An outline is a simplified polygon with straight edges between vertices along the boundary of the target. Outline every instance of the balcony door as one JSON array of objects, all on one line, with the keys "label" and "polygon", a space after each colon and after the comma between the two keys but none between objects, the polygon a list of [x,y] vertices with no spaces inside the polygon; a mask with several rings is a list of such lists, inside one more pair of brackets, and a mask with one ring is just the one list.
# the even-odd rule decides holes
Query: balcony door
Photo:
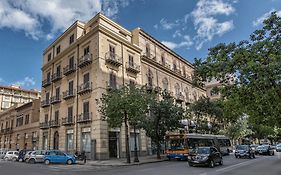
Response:
[{"label": "balcony door", "polygon": [[84,102],[83,105],[83,119],[85,120],[89,119],[89,102]]},{"label": "balcony door", "polygon": [[53,149],[58,150],[59,148],[59,134],[57,130],[54,134],[54,142]]}]

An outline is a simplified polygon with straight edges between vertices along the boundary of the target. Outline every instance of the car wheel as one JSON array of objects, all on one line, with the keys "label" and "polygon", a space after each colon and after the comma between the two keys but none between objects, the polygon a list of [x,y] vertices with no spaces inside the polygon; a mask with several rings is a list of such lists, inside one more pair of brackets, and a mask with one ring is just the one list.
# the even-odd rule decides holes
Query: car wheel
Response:
[{"label": "car wheel", "polygon": [[213,168],[215,165],[214,161],[212,160],[210,160],[209,165],[210,168]]},{"label": "car wheel", "polygon": [[189,162],[188,164],[191,168],[193,165],[193,164]]},{"label": "car wheel", "polygon": [[48,159],[43,162],[47,165],[51,164],[50,163],[50,159],[49,161]]},{"label": "car wheel", "polygon": [[235,155],[235,158],[237,158],[239,157]]},{"label": "car wheel", "polygon": [[67,164],[70,165],[73,163],[71,159],[69,159],[68,161],[67,159]]},{"label": "car wheel", "polygon": [[223,159],[221,159],[221,162],[220,160],[219,165],[223,165]]},{"label": "car wheel", "polygon": [[255,155],[256,154],[253,154],[253,158],[256,158]]},{"label": "car wheel", "polygon": [[17,161],[17,158],[13,157],[12,160],[13,162]]},{"label": "car wheel", "polygon": [[8,161],[8,157],[5,157],[4,160],[7,161]]},{"label": "car wheel", "polygon": [[32,164],[35,164],[35,160],[34,159],[30,159],[28,162]]}]

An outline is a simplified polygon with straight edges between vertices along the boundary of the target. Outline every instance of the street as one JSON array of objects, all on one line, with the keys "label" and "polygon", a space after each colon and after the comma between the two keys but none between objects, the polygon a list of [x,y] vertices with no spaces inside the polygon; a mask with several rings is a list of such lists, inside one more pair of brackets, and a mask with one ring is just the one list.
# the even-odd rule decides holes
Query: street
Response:
[{"label": "street", "polygon": [[260,175],[281,175],[281,153],[276,153],[275,156],[259,156],[255,159],[237,159],[232,155],[224,157],[224,166],[216,166],[215,168],[201,167],[189,167],[185,161],[166,161],[157,163],[153,163],[141,165],[127,166],[121,166],[117,167],[111,166],[101,166],[79,165],[49,165],[49,166],[42,164],[29,164],[17,162],[8,162],[1,160],[0,163],[0,169],[1,175],[15,175],[20,173],[22,175],[79,175],[89,174],[102,175],[144,175],[142,174],[151,175],[173,175],[171,174],[180,175],[247,175],[253,175],[251,174]]}]

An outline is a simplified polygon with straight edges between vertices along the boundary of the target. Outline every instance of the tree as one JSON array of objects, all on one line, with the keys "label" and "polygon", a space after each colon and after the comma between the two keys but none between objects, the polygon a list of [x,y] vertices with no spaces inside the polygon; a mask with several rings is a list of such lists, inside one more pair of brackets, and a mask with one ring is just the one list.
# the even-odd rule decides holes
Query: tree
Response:
[{"label": "tree", "polygon": [[174,103],[174,99],[166,92],[165,91],[161,93],[160,97],[160,101],[155,95],[151,94],[150,98],[151,97],[149,105],[149,113],[143,121],[142,124],[143,129],[146,131],[147,136],[151,138],[154,143],[156,144],[157,150],[157,158],[160,159],[161,146],[161,142],[162,144],[165,136],[168,131],[173,131],[179,128],[180,126],[180,122],[178,122],[182,119],[184,110],[179,106]]},{"label": "tree", "polygon": [[238,43],[220,44],[210,49],[206,59],[195,59],[195,70],[194,83],[197,85],[201,85],[206,81],[215,78],[222,83],[221,93],[223,97],[229,100],[235,100],[238,108],[243,110],[249,117],[249,123],[259,124],[261,123],[266,126],[272,127],[276,126],[281,127],[281,60],[281,18],[279,18],[274,11],[269,18],[265,20],[263,28],[254,32],[248,41],[242,41]]},{"label": "tree", "polygon": [[[108,123],[110,127],[121,127],[124,122],[125,128],[126,150],[127,163],[131,163],[130,162],[129,135],[129,124],[134,127],[134,132],[139,123],[145,115],[147,110],[147,105],[146,92],[141,88],[139,88],[133,85],[128,86],[124,86],[119,89],[112,89],[107,91],[107,93],[102,95],[101,101],[102,103],[100,107],[100,111],[104,118]],[[135,149],[135,151],[135,156],[137,153]]]}]

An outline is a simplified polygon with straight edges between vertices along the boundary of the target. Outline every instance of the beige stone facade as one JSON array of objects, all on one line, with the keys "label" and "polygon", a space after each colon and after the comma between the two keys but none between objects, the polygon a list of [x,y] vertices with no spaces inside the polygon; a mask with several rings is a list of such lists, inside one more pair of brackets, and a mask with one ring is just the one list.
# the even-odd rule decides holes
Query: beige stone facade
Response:
[{"label": "beige stone facade", "polygon": [[30,102],[34,99],[36,99],[40,98],[40,92],[33,90],[31,90],[23,89],[18,86],[6,86],[0,85],[0,112],[1,112],[17,104],[19,105],[22,104]]},{"label": "beige stone facade", "polygon": [[[88,22],[84,23],[77,21],[71,26],[56,40],[44,51],[42,73],[42,98],[40,120],[40,136],[39,147],[45,149],[60,149],[68,152],[85,151],[89,159],[107,159],[111,157],[125,157],[125,139],[124,128],[109,128],[106,122],[101,120],[101,116],[98,110],[102,93],[105,93],[107,88],[118,88],[118,86],[133,83],[143,85],[147,85],[148,89],[155,90],[166,89],[173,93],[179,103],[185,106],[195,100],[200,96],[205,94],[205,90],[191,87],[191,78],[193,67],[190,63],[163,45],[158,41],[138,28],[131,32],[101,14],[98,14]],[[150,139],[146,137],[144,131],[138,131],[138,148],[140,155],[148,155],[151,151],[151,143]],[[133,135],[131,130],[130,146],[133,152]]]},{"label": "beige stone facade", "polygon": [[38,149],[39,133],[39,127],[40,105],[40,99],[36,99],[31,102],[21,105],[17,106],[17,105],[10,108],[0,113],[0,148],[11,150],[32,149]]}]

